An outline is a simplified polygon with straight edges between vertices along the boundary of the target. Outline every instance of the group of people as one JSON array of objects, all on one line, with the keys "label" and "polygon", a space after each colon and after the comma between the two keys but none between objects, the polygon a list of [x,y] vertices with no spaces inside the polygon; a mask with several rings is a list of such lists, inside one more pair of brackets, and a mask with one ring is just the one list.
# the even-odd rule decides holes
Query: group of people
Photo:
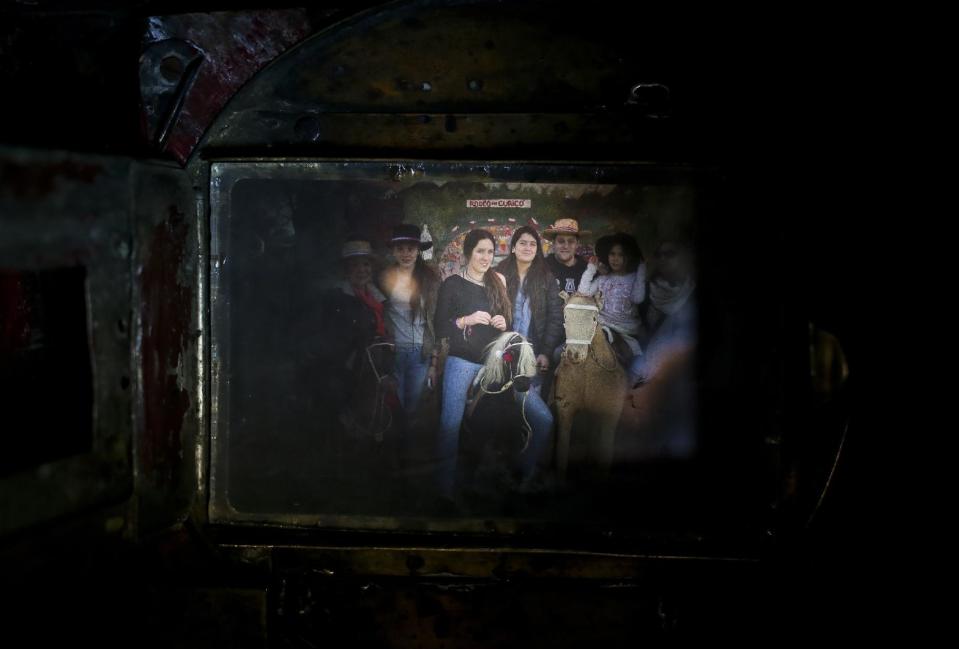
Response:
[{"label": "group of people", "polygon": [[[544,230],[542,236],[552,240],[552,254],[544,256],[541,234],[531,226],[517,227],[510,240],[509,255],[494,267],[495,237],[483,228],[469,231],[463,243],[464,267],[441,282],[438,272],[421,256],[433,243],[421,240],[418,226],[403,223],[394,228],[389,244],[393,260],[378,276],[374,272],[374,256],[369,241],[355,237],[345,242],[342,253],[346,278],[341,290],[358,298],[368,309],[369,323],[376,335],[392,342],[395,350],[393,377],[400,406],[408,413],[415,413],[424,391],[443,387],[437,446],[441,460],[438,476],[440,494],[453,495],[460,430],[470,387],[482,366],[484,349],[504,331],[518,331],[533,347],[538,373],[524,399],[524,411],[531,433],[521,460],[522,479],[531,480],[546,461],[553,428],[553,415],[544,397],[565,343],[562,293],[602,294],[599,322],[612,340],[617,338],[632,386],[647,381],[655,371],[659,357],[675,344],[689,344],[695,336],[694,278],[689,246],[679,241],[663,241],[656,250],[656,272],[647,278],[647,264],[634,237],[620,232],[597,239],[594,256],[584,259],[576,255],[582,237],[588,236],[575,219],[563,218]],[[440,340],[448,341],[445,363],[440,367]]]}]

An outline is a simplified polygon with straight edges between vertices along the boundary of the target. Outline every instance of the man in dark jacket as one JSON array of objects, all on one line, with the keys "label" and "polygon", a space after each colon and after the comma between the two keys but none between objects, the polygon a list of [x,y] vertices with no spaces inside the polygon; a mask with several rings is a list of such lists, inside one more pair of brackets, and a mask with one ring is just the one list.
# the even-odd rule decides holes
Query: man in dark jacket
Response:
[{"label": "man in dark jacket", "polygon": [[580,280],[587,266],[587,261],[575,255],[580,237],[590,235],[590,231],[581,231],[575,219],[564,218],[560,219],[544,230],[543,237],[552,240],[552,253],[546,258],[549,268],[559,282],[559,289],[571,294],[576,292]]}]

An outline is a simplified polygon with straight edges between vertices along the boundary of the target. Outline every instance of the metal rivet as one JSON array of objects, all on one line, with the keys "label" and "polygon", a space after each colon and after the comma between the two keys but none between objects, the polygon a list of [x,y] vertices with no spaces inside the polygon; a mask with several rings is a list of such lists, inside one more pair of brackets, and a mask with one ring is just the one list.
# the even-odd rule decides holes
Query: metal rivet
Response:
[{"label": "metal rivet", "polygon": [[179,57],[172,55],[168,55],[161,60],[159,66],[160,75],[167,81],[172,82],[179,80],[183,73],[184,69],[183,61]]}]

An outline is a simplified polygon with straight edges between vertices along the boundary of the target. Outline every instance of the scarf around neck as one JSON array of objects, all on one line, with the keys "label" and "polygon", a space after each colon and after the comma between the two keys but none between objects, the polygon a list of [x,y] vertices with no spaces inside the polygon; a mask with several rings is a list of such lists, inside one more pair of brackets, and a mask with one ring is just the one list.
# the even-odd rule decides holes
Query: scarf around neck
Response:
[{"label": "scarf around neck", "polygon": [[696,286],[690,277],[678,286],[670,286],[663,278],[656,278],[650,284],[650,298],[654,307],[661,312],[667,315],[672,315],[679,311],[687,302]]}]

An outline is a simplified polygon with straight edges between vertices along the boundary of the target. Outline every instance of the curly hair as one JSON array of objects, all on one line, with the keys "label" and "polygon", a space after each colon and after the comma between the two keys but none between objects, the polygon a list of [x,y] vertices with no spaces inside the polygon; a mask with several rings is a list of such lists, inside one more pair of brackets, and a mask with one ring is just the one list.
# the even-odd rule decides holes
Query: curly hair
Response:
[{"label": "curly hair", "polygon": [[645,259],[639,246],[634,237],[625,233],[618,232],[611,235],[607,235],[599,238],[596,243],[596,255],[601,262],[608,268],[610,267],[609,262],[609,254],[615,245],[620,245],[625,259],[624,272],[628,274],[636,271],[639,266]]}]

